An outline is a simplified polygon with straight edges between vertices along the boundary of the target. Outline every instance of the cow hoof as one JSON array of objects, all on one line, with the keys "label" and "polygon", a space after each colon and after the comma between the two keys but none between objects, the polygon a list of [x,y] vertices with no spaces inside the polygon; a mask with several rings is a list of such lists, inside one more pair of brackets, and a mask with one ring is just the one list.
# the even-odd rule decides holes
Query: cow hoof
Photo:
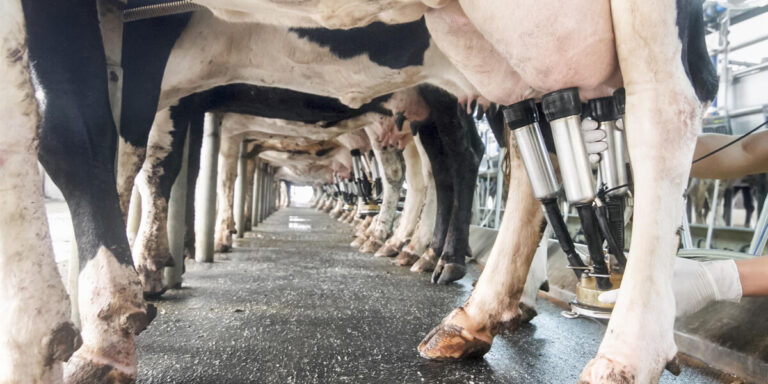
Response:
[{"label": "cow hoof", "polygon": [[410,270],[412,272],[416,272],[421,273],[426,272],[430,272],[434,270],[437,262],[437,257],[434,251],[430,247],[413,265]]},{"label": "cow hoof", "polygon": [[445,263],[441,261],[436,266],[432,275],[431,280],[433,284],[440,284],[445,285],[460,279],[466,275],[466,266],[456,263]]},{"label": "cow hoof", "polygon": [[153,321],[157,314],[157,308],[151,304],[147,304],[145,312],[140,310],[132,312],[121,317],[120,324],[120,328],[129,333],[135,335],[139,335]]},{"label": "cow hoof", "polygon": [[231,248],[231,246],[226,244],[216,244],[214,248],[214,252],[217,253],[226,253],[230,252]]},{"label": "cow hoof", "polygon": [[486,354],[491,348],[492,337],[489,333],[485,335],[481,335],[470,331],[463,326],[457,323],[466,318],[466,314],[461,307],[453,312],[439,325],[433,329],[423,340],[418,346],[418,350],[421,356],[428,359],[439,360],[457,360],[464,359],[479,358]]},{"label": "cow hoof", "polygon": [[368,239],[368,240],[360,249],[360,251],[364,253],[371,254],[375,252],[382,246],[382,242],[375,238],[376,237],[372,237]]},{"label": "cow hoof", "polygon": [[630,371],[629,367],[602,356],[598,356],[590,361],[584,369],[580,377],[579,384],[632,384],[636,382],[634,374]]},{"label": "cow hoof", "polygon": [[360,236],[359,236],[354,240],[350,243],[350,246],[354,248],[358,248],[361,247],[366,240],[366,238],[362,235]]},{"label": "cow hoof", "polygon": [[398,253],[397,249],[396,249],[391,246],[387,244],[384,244],[375,254],[374,256],[379,257],[392,257],[397,255]]},{"label": "cow hoof", "polygon": [[393,261],[393,263],[399,266],[410,266],[414,264],[419,258],[416,254],[406,250],[404,250],[397,255]]},{"label": "cow hoof", "polygon": [[47,341],[47,345],[49,356],[49,364],[55,361],[68,361],[77,349],[79,349],[82,344],[82,339],[79,330],[70,322],[65,322],[60,324],[53,330],[50,337]]},{"label": "cow hoof", "polygon": [[532,307],[523,303],[520,303],[519,306],[521,312],[520,321],[522,323],[528,323],[534,319],[537,315],[538,314],[536,310]]},{"label": "cow hoof", "polygon": [[91,360],[81,356],[74,355],[66,365],[64,371],[64,383],[69,384],[90,384],[94,383],[107,384],[131,384],[136,382],[135,373],[126,372],[104,362]]},{"label": "cow hoof", "polygon": [[143,298],[146,300],[159,300],[164,293],[168,290],[168,286],[163,286],[161,289],[157,290],[147,291],[143,291]]}]

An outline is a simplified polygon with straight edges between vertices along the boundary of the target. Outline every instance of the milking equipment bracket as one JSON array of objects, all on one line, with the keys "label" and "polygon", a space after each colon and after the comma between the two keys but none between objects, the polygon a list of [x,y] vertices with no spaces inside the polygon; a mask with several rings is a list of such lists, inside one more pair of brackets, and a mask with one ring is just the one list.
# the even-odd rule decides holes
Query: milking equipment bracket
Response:
[{"label": "milking equipment bracket", "polygon": [[[571,312],[563,312],[566,317],[576,317],[581,316],[604,319],[609,317],[613,304],[599,302],[598,295],[620,285],[626,260],[624,253],[624,206],[629,194],[626,146],[623,131],[614,124],[623,113],[624,98],[622,92],[618,92],[612,97],[590,100],[587,115],[599,122],[599,128],[605,132],[608,149],[601,153],[601,159],[598,163],[598,174],[601,181],[600,188],[596,188],[581,129],[582,106],[576,89],[571,88],[544,95],[540,105],[529,99],[509,106],[504,109],[505,122],[515,135],[517,145],[536,198],[542,203],[547,218],[569,263],[568,267],[574,271],[578,279],[576,300],[571,303]],[[560,166],[564,192],[569,204],[577,208],[584,232],[591,265],[586,265],[576,248],[566,226],[558,204],[561,189],[547,151],[542,130],[551,133]],[[604,250],[603,244],[608,241],[608,254]]]}]

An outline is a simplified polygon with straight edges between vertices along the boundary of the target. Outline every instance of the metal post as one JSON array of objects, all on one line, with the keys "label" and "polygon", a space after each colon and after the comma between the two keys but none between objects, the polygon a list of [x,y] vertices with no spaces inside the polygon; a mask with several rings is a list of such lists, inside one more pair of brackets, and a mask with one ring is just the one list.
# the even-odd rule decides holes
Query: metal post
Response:
[{"label": "metal post", "polygon": [[494,218],[494,228],[498,229],[500,225],[501,215],[501,209],[503,202],[504,174],[503,175],[502,165],[505,154],[506,148],[500,148],[498,155],[498,160],[496,164],[497,171],[496,178],[496,196],[494,200],[495,217]]},{"label": "metal post", "polygon": [[262,174],[261,165],[260,160],[256,159],[256,164],[254,168],[253,183],[253,188],[251,210],[251,227],[254,228],[258,225],[258,210],[259,198],[260,178]]},{"label": "metal post", "polygon": [[767,197],[764,204],[757,223],[751,244],[749,249],[749,253],[754,256],[762,256],[768,237],[768,197]]},{"label": "metal post", "polygon": [[172,187],[168,205],[167,228],[169,248],[170,252],[175,264],[175,267],[166,267],[164,273],[166,284],[169,288],[176,289],[181,288],[184,259],[184,245],[186,230],[186,215],[188,175],[189,139],[189,131],[187,133],[183,149],[181,167],[178,175]]},{"label": "metal post", "polygon": [[712,215],[707,232],[706,240],[705,245],[705,249],[711,249],[711,244],[713,233],[714,227],[717,219],[719,203],[719,193],[720,179],[715,180],[712,202],[713,202],[711,213]]},{"label": "metal post", "polygon": [[214,250],[214,236],[216,209],[216,187],[219,149],[220,145],[220,121],[216,114],[208,112],[205,116],[204,123],[204,133],[201,151],[200,167],[198,181],[196,188],[196,200],[198,204],[196,218],[196,251],[195,258],[197,262],[213,262]]},{"label": "metal post", "polygon": [[[683,208],[682,217],[682,231],[681,235],[682,247],[684,249],[689,249],[693,248],[693,243],[690,230],[690,226],[689,221],[687,215],[687,210]],[[684,206],[685,208],[685,203]]]},{"label": "metal post", "polygon": [[238,174],[235,182],[234,203],[234,216],[236,232],[236,238],[243,238],[245,230],[245,202],[247,183],[246,184],[247,176],[247,144],[245,140],[243,140],[240,145],[240,153],[238,161]]}]

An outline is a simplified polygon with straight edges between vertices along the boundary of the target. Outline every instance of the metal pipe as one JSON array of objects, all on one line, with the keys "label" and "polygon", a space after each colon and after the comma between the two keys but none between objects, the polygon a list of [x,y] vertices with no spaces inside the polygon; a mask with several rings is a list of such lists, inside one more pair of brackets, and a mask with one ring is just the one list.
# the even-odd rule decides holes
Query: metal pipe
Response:
[{"label": "metal pipe", "polygon": [[158,17],[173,15],[183,13],[193,12],[201,9],[205,9],[205,7],[187,0],[181,0],[160,4],[156,4],[126,9],[123,12],[122,19],[124,22],[128,22]]},{"label": "metal pipe", "polygon": [[749,249],[749,253],[754,256],[762,256],[766,244],[766,240],[768,240],[768,196],[764,203],[763,208],[760,214]]},{"label": "metal pipe", "polygon": [[746,68],[732,72],[732,78],[733,80],[758,73],[768,69],[768,61],[753,66],[748,68]]},{"label": "metal pipe", "polygon": [[575,205],[591,204],[595,197],[595,185],[585,145],[581,131],[581,102],[576,88],[570,88],[543,95],[542,104],[545,115],[550,124],[559,162],[563,184],[568,202]]},{"label": "metal pipe", "polygon": [[220,147],[220,122],[218,117],[215,113],[207,112],[204,119],[204,132],[198,181],[199,185],[197,189],[199,193],[196,198],[198,200],[201,212],[196,215],[196,247],[195,261],[200,262],[213,262],[214,250],[214,236],[216,209],[216,187],[219,147]]},{"label": "metal pipe", "polygon": [[705,249],[711,249],[711,244],[713,232],[718,213],[719,200],[719,192],[720,180],[716,179],[714,184],[712,211],[711,210],[712,217],[708,227],[705,245]]},{"label": "metal pipe", "polygon": [[[763,41],[768,40],[768,33],[745,41],[738,44],[729,45],[727,49],[729,50],[731,52],[745,48]],[[723,53],[726,49],[725,47],[721,48],[717,48],[709,51],[709,56],[717,55],[718,54]]]},{"label": "metal pipe", "polygon": [[729,118],[734,118],[752,115],[763,113],[768,110],[768,105],[758,105],[760,106],[755,106],[737,109],[728,111],[724,111]]},{"label": "metal pipe", "polygon": [[[504,108],[503,112],[505,121],[514,134],[516,143],[533,189],[534,195],[544,206],[548,221],[552,227],[561,246],[569,261],[569,268],[573,268],[578,279],[587,268],[576,251],[557,203],[557,197],[560,187],[540,130],[538,109],[535,103],[531,98]],[[497,190],[498,198],[500,198],[501,190]]]},{"label": "metal pipe", "polygon": [[550,125],[556,149],[567,200],[577,208],[593,266],[593,274],[597,279],[598,288],[605,290],[611,287],[609,271],[603,253],[603,240],[600,234],[599,224],[592,203],[596,196],[593,176],[581,130],[581,103],[577,88],[569,88],[545,94],[542,98],[542,107],[546,118]]}]

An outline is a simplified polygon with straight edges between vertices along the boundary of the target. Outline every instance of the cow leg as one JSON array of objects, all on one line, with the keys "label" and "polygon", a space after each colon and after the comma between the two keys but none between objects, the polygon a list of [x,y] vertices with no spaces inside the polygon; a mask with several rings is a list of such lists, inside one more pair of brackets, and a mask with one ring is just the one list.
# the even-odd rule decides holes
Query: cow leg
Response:
[{"label": "cow leg", "polygon": [[393,235],[387,240],[382,248],[377,251],[376,256],[389,257],[396,256],[413,235],[424,201],[426,189],[421,174],[421,165],[418,150],[414,141],[409,142],[403,151],[403,156],[405,164],[405,179],[409,187],[407,192],[403,210],[397,227]]},{"label": "cow leg", "polygon": [[427,249],[411,267],[411,272],[431,272],[437,264],[439,257],[442,253],[450,221],[454,200],[453,181],[449,164],[450,160],[439,137],[435,120],[431,119],[420,125],[418,134],[432,167],[436,196],[435,222],[430,243]]},{"label": "cow leg", "polygon": [[618,56],[626,88],[626,129],[635,185],[635,202],[632,243],[620,294],[596,358],[587,365],[581,376],[582,383],[656,383],[666,364],[674,359],[677,351],[673,336],[675,309],[672,282],[674,259],[679,240],[677,234],[683,207],[682,195],[688,178],[697,134],[699,130],[701,108],[681,62],[681,43],[671,36],[677,36],[675,1],[620,0],[611,2]]},{"label": "cow leg", "polygon": [[68,360],[81,341],[78,332],[70,320],[70,303],[55,264],[41,188],[41,179],[37,165],[37,129],[39,118],[34,92],[29,73],[24,18],[20,0],[11,0],[0,3],[0,101],[0,112],[4,120],[4,131],[0,139],[0,178],[4,186],[0,189],[0,293],[0,304],[3,314],[0,318],[0,383],[52,383],[61,381],[61,362]]},{"label": "cow leg", "polygon": [[215,243],[214,248],[215,252],[227,252],[231,250],[232,246],[232,236],[235,232],[234,214],[234,186],[237,175],[237,164],[239,156],[240,142],[240,138],[234,137],[222,137],[218,163],[217,196],[217,210],[215,232]]},{"label": "cow leg", "polygon": [[394,222],[397,215],[397,207],[404,177],[404,165],[402,153],[398,148],[393,147],[378,149],[374,148],[375,157],[383,176],[383,192],[381,208],[376,225],[373,229],[372,236],[369,237],[367,242],[362,246],[361,251],[367,253],[372,253],[382,246],[384,241],[391,235]]},{"label": "cow leg", "polygon": [[181,168],[184,142],[187,135],[188,120],[181,111],[166,109],[157,114],[147,147],[147,157],[136,181],[137,187],[141,195],[142,207],[142,219],[132,251],[134,264],[142,284],[145,298],[158,298],[167,288],[163,286],[164,268],[172,260],[167,231],[168,205],[173,184]]},{"label": "cow leg", "polygon": [[249,157],[246,161],[245,187],[245,199],[244,230],[246,232],[251,231],[252,227],[252,220],[251,216],[252,212],[254,175],[256,166],[256,159],[253,157]]},{"label": "cow leg", "polygon": [[511,320],[518,314],[517,306],[524,288],[529,268],[541,236],[540,229],[544,219],[540,203],[535,199],[523,164],[512,135],[510,136],[509,189],[506,206],[515,208],[505,210],[499,232],[485,267],[470,297],[463,306],[455,310],[427,335],[418,348],[423,357],[433,359],[457,359],[481,356],[489,350],[494,336],[503,322]]},{"label": "cow leg", "polygon": [[109,104],[104,49],[101,41],[95,2],[64,3],[55,1],[24,0],[23,4],[28,27],[29,50],[37,80],[45,94],[45,107],[40,132],[40,148],[39,159],[65,196],[71,213],[80,257],[79,297],[83,344],[65,367],[65,381],[70,382],[129,382],[135,380],[136,370],[135,335],[142,331],[151,320],[153,313],[144,303],[140,282],[133,267],[116,189],[114,168],[117,134]]},{"label": "cow leg", "polygon": [[149,134],[158,106],[162,80],[168,58],[175,42],[191,18],[191,13],[187,13],[142,20],[126,23],[123,28],[123,53],[122,57],[123,77],[123,94],[121,106],[121,115],[118,154],[117,187],[121,211],[126,217],[135,178],[144,162]]},{"label": "cow leg", "polygon": [[751,219],[755,209],[754,203],[752,199],[751,188],[750,184],[741,189],[744,207],[746,212],[744,226],[745,228],[749,228],[751,223]]},{"label": "cow leg", "polygon": [[484,148],[476,129],[472,116],[465,113],[459,107],[455,98],[441,90],[429,87],[420,87],[420,94],[429,107],[436,121],[437,132],[441,142],[444,154],[443,161],[447,163],[453,192],[451,197],[448,226],[444,230],[443,246],[439,262],[432,277],[434,283],[446,284],[462,278],[466,274],[465,257],[472,255],[469,249],[469,228],[471,217],[473,195],[479,164]]},{"label": "cow leg", "polygon": [[185,258],[194,259],[195,251],[195,197],[196,185],[199,172],[203,134],[204,112],[199,111],[190,115],[189,126],[189,142],[187,180],[187,192],[185,221],[186,233],[185,231],[184,250]]},{"label": "cow leg", "polygon": [[419,255],[423,254],[427,248],[433,234],[436,215],[436,195],[434,179],[430,162],[421,141],[421,137],[416,137],[415,143],[420,156],[421,168],[421,177],[425,186],[425,199],[418,222],[411,241],[395,259],[395,263],[402,266],[409,266],[415,263],[419,259]]}]

